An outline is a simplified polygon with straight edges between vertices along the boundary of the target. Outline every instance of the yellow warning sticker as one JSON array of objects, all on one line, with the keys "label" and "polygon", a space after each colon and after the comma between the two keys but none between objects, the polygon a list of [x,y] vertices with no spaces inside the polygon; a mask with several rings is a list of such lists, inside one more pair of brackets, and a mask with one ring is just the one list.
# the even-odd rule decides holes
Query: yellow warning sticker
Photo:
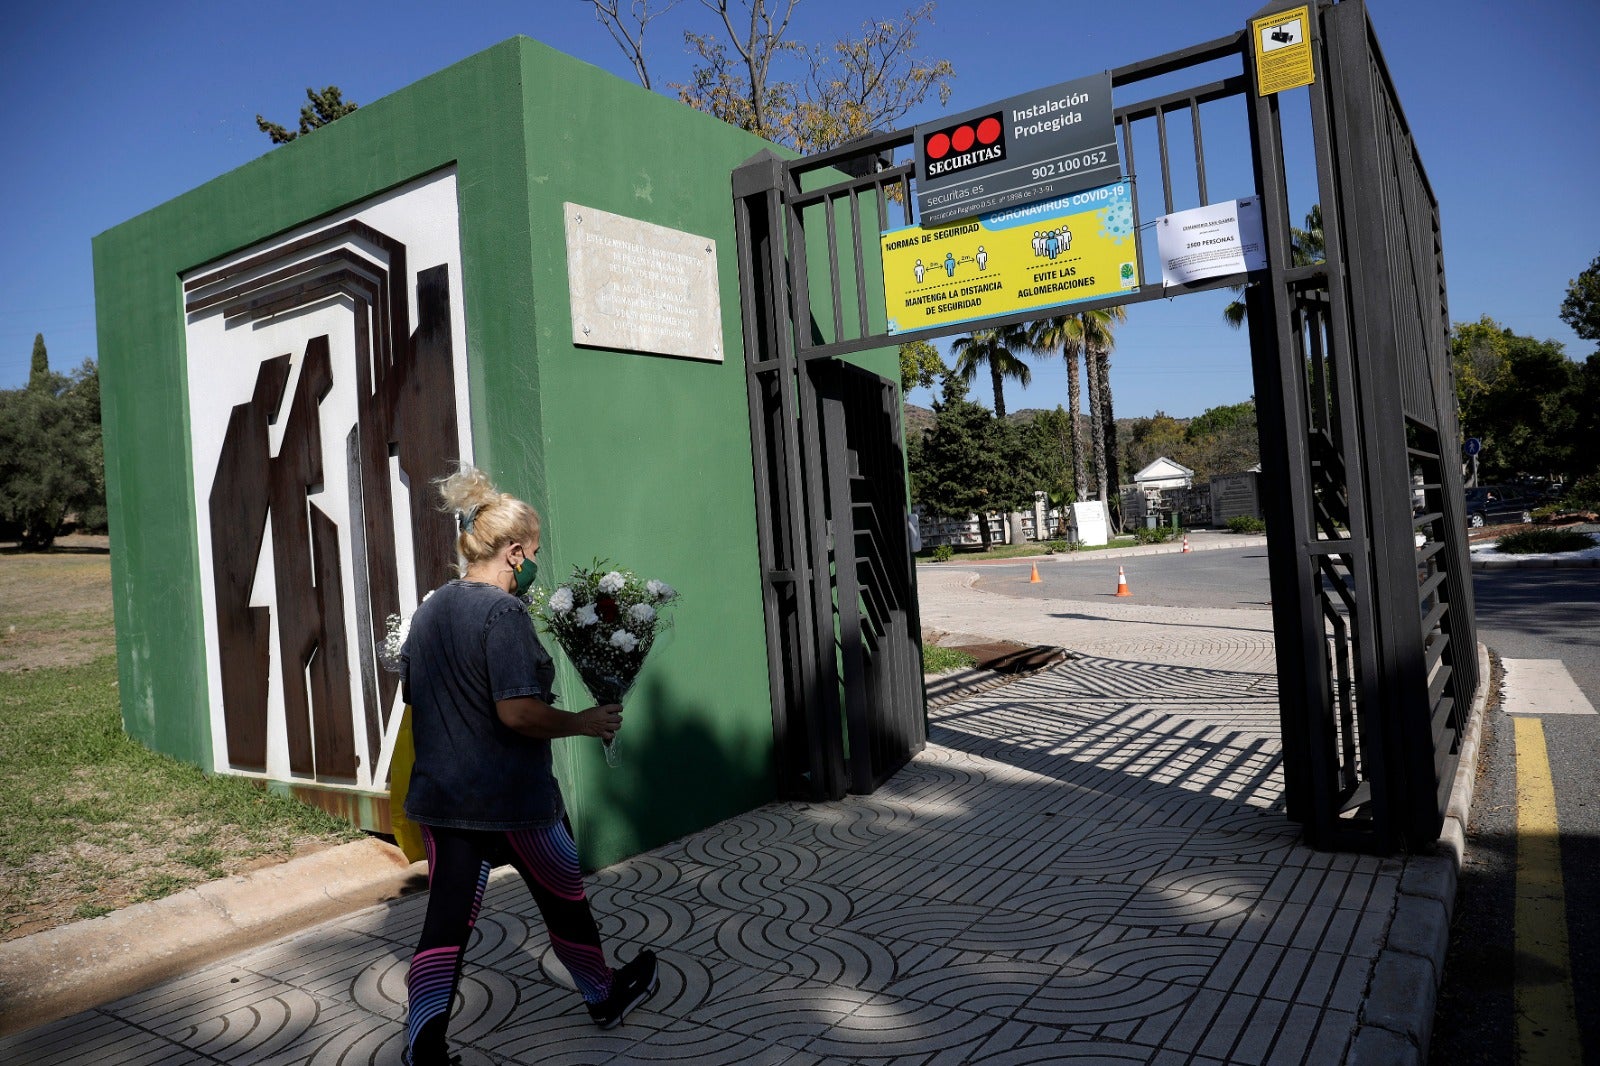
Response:
[{"label": "yellow warning sticker", "polygon": [[1259,95],[1264,96],[1314,83],[1313,61],[1310,41],[1309,8],[1304,6],[1253,20],[1250,26],[1255,37],[1257,82]]}]

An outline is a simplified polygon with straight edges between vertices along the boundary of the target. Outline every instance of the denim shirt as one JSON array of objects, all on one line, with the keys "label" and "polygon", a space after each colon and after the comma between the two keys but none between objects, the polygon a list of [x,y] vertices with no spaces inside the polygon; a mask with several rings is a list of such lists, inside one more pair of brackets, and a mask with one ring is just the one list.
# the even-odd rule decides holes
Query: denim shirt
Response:
[{"label": "denim shirt", "polygon": [[457,579],[427,597],[414,615],[402,653],[403,696],[411,706],[415,761],[405,801],[405,815],[415,823],[453,828],[500,830],[547,827],[561,821],[565,809],[551,767],[551,742],[518,734],[498,719],[495,701],[530,695],[550,703],[555,666],[538,638],[523,602],[496,586]]}]

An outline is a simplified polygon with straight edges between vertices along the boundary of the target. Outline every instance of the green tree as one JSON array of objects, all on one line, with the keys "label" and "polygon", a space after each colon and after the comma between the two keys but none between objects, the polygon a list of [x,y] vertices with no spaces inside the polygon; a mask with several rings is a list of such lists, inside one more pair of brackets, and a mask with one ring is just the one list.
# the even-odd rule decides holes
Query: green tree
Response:
[{"label": "green tree", "polygon": [[948,369],[936,347],[925,340],[915,340],[899,344],[900,379],[903,393],[915,387],[930,387],[946,373]]},{"label": "green tree", "polygon": [[1003,504],[994,489],[1000,463],[995,446],[994,415],[968,398],[966,381],[956,372],[945,376],[941,396],[933,405],[935,423],[913,454],[917,462],[912,479],[916,499],[930,514],[960,518],[975,513],[979,515],[985,549],[993,539],[986,512]]},{"label": "green tree", "polygon": [[319,91],[309,87],[305,90],[308,103],[300,111],[298,131],[293,133],[281,125],[267,120],[260,114],[255,115],[258,129],[267,134],[274,145],[287,143],[302,135],[322,127],[358,109],[358,103],[344,101],[339,86],[331,85]]},{"label": "green tree", "polygon": [[1015,325],[995,329],[981,330],[959,337],[953,342],[951,350],[956,357],[954,373],[970,384],[981,368],[988,369],[993,391],[995,417],[1003,420],[1006,416],[1003,389],[1004,378],[1012,378],[1025,387],[1031,382],[1031,370],[1018,354],[1029,349],[1026,332],[1023,326]]},{"label": "green tree", "polygon": [[1260,463],[1256,408],[1253,399],[1242,403],[1211,408],[1190,421],[1185,431],[1184,464],[1194,470],[1197,481],[1205,481],[1214,476],[1245,471]]},{"label": "green tree", "polygon": [[30,389],[44,388],[49,386],[51,377],[49,366],[47,349],[42,334],[38,332],[34,340],[32,352],[30,375],[28,385]]},{"label": "green tree", "polygon": [[1457,392],[1463,433],[1482,439],[1484,446],[1479,458],[1481,478],[1502,479],[1524,473],[1565,474],[1583,463],[1578,434],[1587,371],[1567,358],[1560,343],[1522,336],[1485,318],[1476,323],[1456,325],[1451,342],[1452,361],[1457,368]]},{"label": "green tree", "polygon": [[1478,420],[1481,405],[1488,402],[1509,371],[1508,355],[1510,344],[1507,331],[1486,314],[1474,323],[1456,323],[1453,328],[1450,347],[1459,414],[1463,426]]},{"label": "green tree", "polygon": [[1573,442],[1568,473],[1574,479],[1586,475],[1594,475],[1600,471],[1600,451],[1592,443],[1600,439],[1600,351],[1588,357],[1578,372],[1574,398],[1575,420],[1572,430]]},{"label": "green tree", "polygon": [[1046,493],[1051,507],[1064,507],[1077,499],[1074,475],[1074,445],[1073,432],[1075,419],[1059,405],[1055,409],[1037,412],[1032,421],[1024,425],[1024,451],[1028,458],[1027,465],[1033,475],[1030,492],[1035,488]]},{"label": "green tree", "polygon": [[[946,104],[954,71],[950,62],[917,55],[919,32],[933,21],[934,4],[930,1],[895,18],[874,18],[863,23],[859,36],[843,36],[827,47],[813,47],[787,38],[798,0],[699,0],[715,18],[709,32],[685,31],[685,43],[696,61],[687,82],[670,86],[691,106],[803,154],[825,150],[873,132],[897,127],[906,114],[932,96]],[[647,24],[675,7],[675,1],[653,5],[647,0],[634,0],[624,12],[618,0],[589,0],[598,19],[630,61],[642,85],[652,87],[645,47]]]},{"label": "green tree", "polygon": [[1069,428],[1074,478],[1072,484],[1073,499],[1087,498],[1086,473],[1082,426],[1080,422],[1082,381],[1080,355],[1083,344],[1083,325],[1078,315],[1065,315],[1034,321],[1027,328],[1027,343],[1030,350],[1041,353],[1058,354],[1067,367]]},{"label": "green tree", "polygon": [[1036,442],[1032,432],[1033,421],[1018,422],[995,419],[991,424],[989,444],[993,457],[989,485],[990,508],[1019,516],[1013,525],[1013,543],[1019,543],[1025,538],[1020,518],[1022,512],[1031,510],[1035,500],[1035,492],[1042,487],[1044,480],[1043,461],[1033,448]]},{"label": "green tree", "polygon": [[1134,474],[1159,458],[1166,457],[1187,466],[1193,466],[1187,461],[1188,441],[1184,423],[1158,410],[1153,416],[1135,419],[1130,423],[1126,454],[1126,469]]},{"label": "green tree", "polygon": [[69,514],[75,512],[86,522],[104,521],[103,456],[100,437],[98,376],[94,362],[87,361],[69,377],[45,370],[44,375],[33,375],[28,388],[0,391],[0,524],[32,551],[50,547]]},{"label": "green tree", "polygon": [[1579,337],[1587,340],[1600,341],[1600,256],[1596,256],[1585,270],[1575,279],[1571,279],[1560,310],[1560,316]]}]

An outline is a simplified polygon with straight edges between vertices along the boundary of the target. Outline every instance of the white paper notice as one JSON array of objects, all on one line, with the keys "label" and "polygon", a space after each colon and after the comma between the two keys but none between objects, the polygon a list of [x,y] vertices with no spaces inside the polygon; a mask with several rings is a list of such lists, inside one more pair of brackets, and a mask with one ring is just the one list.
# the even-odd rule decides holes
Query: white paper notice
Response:
[{"label": "white paper notice", "polygon": [[1164,285],[1181,285],[1209,278],[1265,268],[1267,264],[1258,198],[1252,197],[1169,214],[1156,221]]}]

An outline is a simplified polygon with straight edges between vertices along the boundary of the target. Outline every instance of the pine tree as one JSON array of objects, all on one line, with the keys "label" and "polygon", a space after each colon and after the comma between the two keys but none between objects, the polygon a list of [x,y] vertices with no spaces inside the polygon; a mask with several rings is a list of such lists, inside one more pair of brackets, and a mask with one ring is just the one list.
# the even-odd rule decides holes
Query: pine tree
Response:
[{"label": "pine tree", "polygon": [[[980,405],[968,399],[966,383],[957,373],[945,375],[941,398],[933,403],[934,425],[923,439],[919,454],[921,465],[918,480],[922,493],[918,501],[933,515],[961,518],[975,512],[983,516],[990,503],[987,489],[992,461],[986,446],[992,415]],[[988,524],[985,518],[983,522],[985,548],[989,542]]]},{"label": "pine tree", "polygon": [[268,121],[260,114],[255,115],[258,129],[267,134],[275,145],[287,143],[294,140],[299,136],[316,130],[358,109],[358,103],[344,101],[339,86],[329,85],[319,92],[309,87],[305,91],[309,103],[301,108],[298,132],[292,132],[279,124]]},{"label": "pine tree", "polygon": [[37,390],[49,387],[50,383],[50,376],[47,349],[41,333],[37,333],[33,344],[32,359],[28,389]]}]

